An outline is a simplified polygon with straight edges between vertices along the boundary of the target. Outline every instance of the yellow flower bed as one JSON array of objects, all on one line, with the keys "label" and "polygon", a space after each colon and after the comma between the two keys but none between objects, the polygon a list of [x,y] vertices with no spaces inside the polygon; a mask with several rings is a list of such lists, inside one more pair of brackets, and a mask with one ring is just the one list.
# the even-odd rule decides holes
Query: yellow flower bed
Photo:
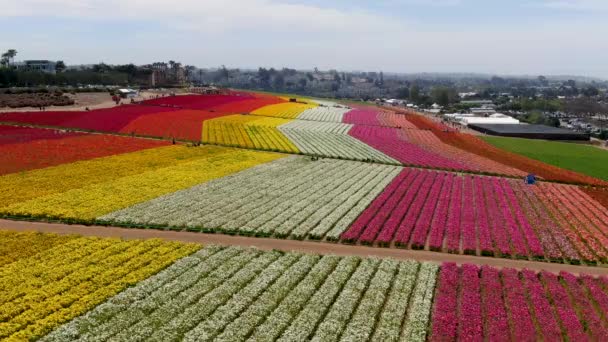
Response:
[{"label": "yellow flower bed", "polygon": [[199,148],[190,148],[180,145],[175,145],[136,152],[78,162],[25,172],[0,176],[0,208],[28,200],[80,188],[84,185],[90,185],[102,183],[123,177],[141,174],[157,169],[177,165],[198,158],[220,155],[224,153],[230,153],[231,150],[217,147]]},{"label": "yellow flower bed", "polygon": [[[21,259],[0,268],[0,339],[15,340],[25,340],[39,338],[61,324],[85,313],[115,294],[158,272],[178,259],[188,255],[199,249],[199,245],[153,240],[142,241],[138,240],[124,241],[119,239],[72,237],[69,241],[35,255]],[[38,239],[35,234],[29,234],[23,238],[30,237],[34,243]],[[50,239],[56,239],[53,235],[46,235]]]},{"label": "yellow flower bed", "polygon": [[234,146],[272,151],[278,151],[292,153],[299,153],[298,148],[284,135],[276,127],[290,122],[293,120],[279,118],[248,115],[233,115],[205,121],[203,125],[203,133],[202,142],[227,146]]},{"label": "yellow flower bed", "polygon": [[317,104],[300,103],[292,102],[285,102],[287,103],[282,103],[265,106],[256,110],[251,114],[264,116],[284,118],[293,119],[297,118],[303,111],[314,108],[318,106]]},{"label": "yellow flower bed", "polygon": [[33,255],[47,250],[76,238],[75,236],[48,234],[44,234],[33,232],[20,233],[0,230],[0,267],[16,261],[20,259],[29,257]]},{"label": "yellow flower bed", "polygon": [[[123,172],[117,177],[107,177],[102,181],[88,182],[88,177],[79,178],[80,173],[89,176],[89,171],[79,172],[77,167],[74,174],[67,173],[55,179],[54,191],[49,191],[47,195],[37,197],[29,195],[31,199],[6,206],[0,209],[2,213],[9,215],[20,215],[66,219],[90,220],[108,213],[173,192],[183,189],[263,163],[283,157],[277,154],[209,146],[190,148],[181,146],[176,148],[180,151],[178,158],[172,158],[173,163],[169,164],[164,161],[160,164],[152,158],[150,163],[130,174]],[[20,198],[28,197],[20,193],[34,191],[39,180],[32,174],[29,186],[23,190],[16,187],[8,189]],[[194,152],[184,152],[190,149]]]}]

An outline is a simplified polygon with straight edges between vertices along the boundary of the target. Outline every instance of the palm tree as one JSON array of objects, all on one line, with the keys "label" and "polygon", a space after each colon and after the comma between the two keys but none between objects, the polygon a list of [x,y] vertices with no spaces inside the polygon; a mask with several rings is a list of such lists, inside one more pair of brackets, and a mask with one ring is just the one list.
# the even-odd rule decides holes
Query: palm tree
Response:
[{"label": "palm tree", "polygon": [[12,63],[15,56],[16,58],[17,52],[17,50],[13,49],[9,49],[7,52],[2,55],[3,60],[5,60],[10,66]]}]

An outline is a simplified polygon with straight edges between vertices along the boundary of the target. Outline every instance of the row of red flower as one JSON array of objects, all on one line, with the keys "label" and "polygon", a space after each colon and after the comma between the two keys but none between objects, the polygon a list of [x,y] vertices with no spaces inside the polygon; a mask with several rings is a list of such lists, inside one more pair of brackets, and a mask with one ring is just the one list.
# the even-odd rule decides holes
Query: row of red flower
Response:
[{"label": "row of red flower", "polygon": [[30,128],[25,129],[0,125],[0,131],[5,133],[10,132],[13,138],[11,143],[0,144],[1,149],[0,158],[0,175],[30,170],[90,159],[137,151],[145,149],[169,145],[171,142],[164,141],[96,134],[74,133],[62,132],[54,130]]}]

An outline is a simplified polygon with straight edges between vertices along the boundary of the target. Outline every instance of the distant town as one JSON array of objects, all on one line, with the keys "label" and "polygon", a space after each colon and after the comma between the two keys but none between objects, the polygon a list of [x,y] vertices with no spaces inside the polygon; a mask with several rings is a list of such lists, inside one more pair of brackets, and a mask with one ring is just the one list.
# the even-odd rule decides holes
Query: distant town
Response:
[{"label": "distant town", "polygon": [[485,124],[535,124],[566,129],[604,140],[608,139],[608,81],[586,77],[566,76],[507,76],[468,74],[400,74],[377,71],[367,72],[311,69],[307,70],[263,68],[253,70],[225,67],[201,68],[171,60],[142,65],[112,65],[104,63],[84,65],[66,65],[63,61],[41,60],[17,60],[17,50],[9,50],[2,55],[0,71],[0,94],[54,90],[61,92],[107,91],[114,94],[120,89],[134,90],[156,88],[196,88],[213,86],[218,89],[229,88],[296,94],[317,97],[363,101],[424,111],[434,114],[451,124],[467,126]]}]

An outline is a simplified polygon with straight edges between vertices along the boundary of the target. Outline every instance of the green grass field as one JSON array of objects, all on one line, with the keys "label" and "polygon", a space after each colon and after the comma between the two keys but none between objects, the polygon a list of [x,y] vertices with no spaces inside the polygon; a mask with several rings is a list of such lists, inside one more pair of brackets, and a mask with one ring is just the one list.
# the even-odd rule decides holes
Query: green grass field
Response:
[{"label": "green grass field", "polygon": [[608,180],[608,152],[595,147],[580,144],[516,138],[494,137],[483,137],[483,139],[497,147],[535,159],[543,162],[605,180]]}]

